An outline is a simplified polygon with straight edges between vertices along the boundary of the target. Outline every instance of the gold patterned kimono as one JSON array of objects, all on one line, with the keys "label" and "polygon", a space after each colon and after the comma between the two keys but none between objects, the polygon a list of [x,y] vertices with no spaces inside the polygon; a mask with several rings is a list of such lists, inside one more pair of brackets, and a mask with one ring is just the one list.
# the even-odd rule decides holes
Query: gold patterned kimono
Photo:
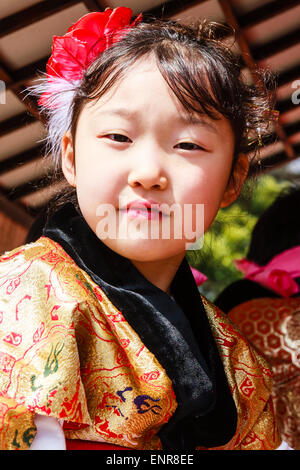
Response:
[{"label": "gold patterned kimono", "polygon": [[[79,266],[57,241],[43,235],[34,242],[24,245],[4,254],[0,260],[0,449],[28,449],[36,433],[33,415],[38,414],[54,417],[64,422],[64,433],[67,438],[91,441],[104,441],[132,449],[163,449],[161,432],[179,411],[180,396],[173,390],[179,390],[156,355],[147,347],[142,333],[138,334],[125,318],[125,314],[83,268]],[[217,446],[195,445],[196,449],[216,448],[230,450],[272,450],[280,445],[271,399],[272,378],[266,362],[255,352],[226,316],[202,297],[204,308],[223,366],[237,415],[236,427],[229,441]]]},{"label": "gold patterned kimono", "polygon": [[299,359],[300,333],[300,296],[288,298],[271,298],[267,297],[249,300],[233,308],[229,313],[229,318],[237,325],[248,340],[267,361],[271,368],[274,380],[272,392],[278,425],[282,439],[293,449],[300,450],[300,363]]}]

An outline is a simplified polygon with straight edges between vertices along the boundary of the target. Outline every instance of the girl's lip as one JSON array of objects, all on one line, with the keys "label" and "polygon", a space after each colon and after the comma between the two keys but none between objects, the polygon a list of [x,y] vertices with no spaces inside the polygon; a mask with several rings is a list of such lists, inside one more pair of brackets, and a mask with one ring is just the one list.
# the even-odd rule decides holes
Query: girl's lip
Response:
[{"label": "girl's lip", "polygon": [[167,216],[168,214],[161,210],[161,204],[151,199],[147,200],[141,199],[137,199],[139,200],[132,201],[128,203],[122,208],[119,209],[122,211],[126,211],[128,216],[136,217],[140,216],[144,218],[151,219],[158,219],[163,216]]},{"label": "girl's lip", "polygon": [[127,215],[128,216],[132,218],[136,218],[138,217],[150,220],[160,220],[164,215],[163,213],[158,211],[154,209],[149,210],[146,208],[128,207],[130,208],[120,209],[120,210],[124,212],[126,211]]},{"label": "girl's lip", "polygon": [[160,220],[162,216],[161,212],[156,211],[152,210],[137,208],[130,208],[128,209],[127,210],[127,214],[129,217],[136,218],[138,217],[150,220]]}]

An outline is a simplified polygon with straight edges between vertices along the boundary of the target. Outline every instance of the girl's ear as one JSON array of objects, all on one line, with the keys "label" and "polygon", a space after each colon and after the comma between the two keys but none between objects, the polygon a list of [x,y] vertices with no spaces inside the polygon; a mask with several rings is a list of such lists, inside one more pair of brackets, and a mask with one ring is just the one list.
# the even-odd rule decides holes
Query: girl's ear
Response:
[{"label": "girl's ear", "polygon": [[224,194],[220,207],[223,208],[228,206],[236,200],[239,195],[242,188],[244,182],[247,176],[249,168],[249,161],[247,155],[241,153],[236,160],[230,180]]},{"label": "girl's ear", "polygon": [[73,139],[70,131],[67,131],[63,136],[61,141],[62,155],[62,170],[66,179],[71,186],[76,187],[75,159],[75,154],[74,150]]}]

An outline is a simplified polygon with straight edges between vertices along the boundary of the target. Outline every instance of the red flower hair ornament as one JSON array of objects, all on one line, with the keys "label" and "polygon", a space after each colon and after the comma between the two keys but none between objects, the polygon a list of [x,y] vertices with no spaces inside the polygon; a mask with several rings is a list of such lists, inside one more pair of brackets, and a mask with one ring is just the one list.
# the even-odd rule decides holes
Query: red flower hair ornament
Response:
[{"label": "red flower hair ornament", "polygon": [[103,12],[90,13],[84,16],[69,28],[66,34],[62,37],[54,36],[52,50],[52,54],[47,64],[47,79],[49,83],[48,91],[44,92],[40,98],[39,104],[47,108],[53,109],[58,105],[51,101],[52,94],[59,90],[54,85],[62,79],[69,82],[78,81],[82,78],[84,70],[95,61],[98,56],[116,42],[123,38],[130,28],[131,28],[142,20],[142,13],[130,24],[132,16],[132,9],[124,7],[120,7],[113,9],[108,8]]}]

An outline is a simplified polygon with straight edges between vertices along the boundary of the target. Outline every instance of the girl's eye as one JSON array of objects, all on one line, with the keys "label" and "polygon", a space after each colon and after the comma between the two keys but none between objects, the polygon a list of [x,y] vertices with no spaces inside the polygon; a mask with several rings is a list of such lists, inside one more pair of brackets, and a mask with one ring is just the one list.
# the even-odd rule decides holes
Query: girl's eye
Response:
[{"label": "girl's eye", "polygon": [[196,144],[189,142],[182,142],[176,145],[177,148],[181,148],[183,150],[204,150],[203,147],[200,146]]},{"label": "girl's eye", "polygon": [[114,141],[124,143],[124,142],[127,143],[132,141],[127,137],[125,135],[119,134],[108,134],[103,137],[106,137]]}]

